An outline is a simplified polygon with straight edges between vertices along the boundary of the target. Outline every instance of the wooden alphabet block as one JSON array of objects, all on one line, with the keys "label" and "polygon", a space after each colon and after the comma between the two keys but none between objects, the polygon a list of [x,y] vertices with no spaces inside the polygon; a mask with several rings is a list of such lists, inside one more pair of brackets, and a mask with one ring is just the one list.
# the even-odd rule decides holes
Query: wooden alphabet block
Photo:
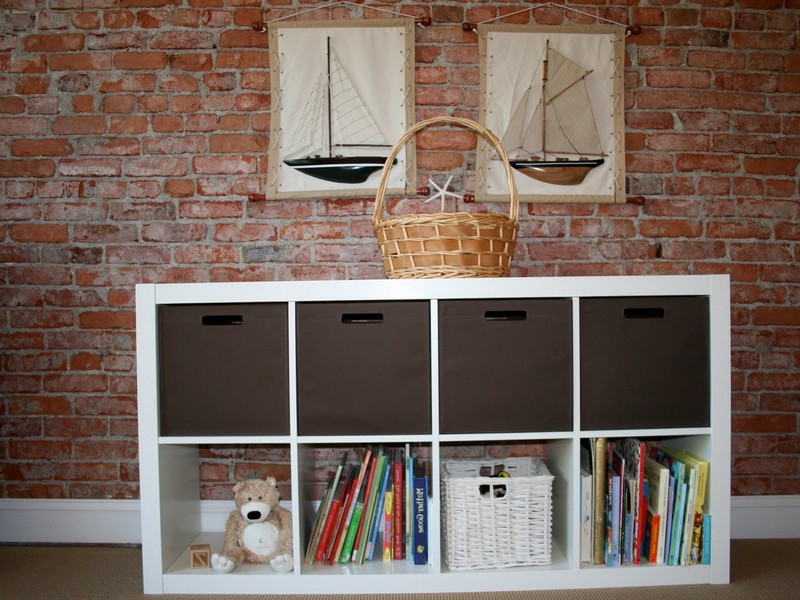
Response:
[{"label": "wooden alphabet block", "polygon": [[191,568],[206,568],[210,567],[210,544],[196,544],[190,546],[190,560]]}]

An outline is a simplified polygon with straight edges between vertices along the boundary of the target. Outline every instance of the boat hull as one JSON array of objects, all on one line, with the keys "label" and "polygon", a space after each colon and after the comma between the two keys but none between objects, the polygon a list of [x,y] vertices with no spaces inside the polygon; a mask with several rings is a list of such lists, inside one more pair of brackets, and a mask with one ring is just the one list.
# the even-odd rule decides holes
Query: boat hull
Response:
[{"label": "boat hull", "polygon": [[[310,157],[294,159],[284,159],[284,163],[309,176],[334,183],[349,184],[356,184],[365,182],[370,175],[383,168],[386,158],[377,156],[355,156],[351,157]],[[391,164],[396,164],[396,160]]]},{"label": "boat hull", "polygon": [[516,159],[509,161],[511,166],[527,176],[542,182],[558,185],[576,185],[582,183],[590,171],[604,163],[604,159],[582,160],[550,161],[531,159],[526,160]]}]

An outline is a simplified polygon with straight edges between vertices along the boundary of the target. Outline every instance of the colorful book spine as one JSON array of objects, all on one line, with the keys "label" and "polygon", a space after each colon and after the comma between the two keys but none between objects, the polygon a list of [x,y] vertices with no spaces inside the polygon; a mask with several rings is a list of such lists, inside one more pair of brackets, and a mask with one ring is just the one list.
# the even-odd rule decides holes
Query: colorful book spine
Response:
[{"label": "colorful book spine", "polygon": [[350,562],[357,533],[362,519],[364,504],[365,492],[365,488],[362,486],[358,493],[358,496],[354,505],[353,511],[341,551],[338,559],[340,563],[346,563]]},{"label": "colorful book spine", "polygon": [[404,464],[402,458],[402,452],[398,450],[396,458],[393,465],[393,489],[394,493],[393,506],[394,510],[393,531],[393,560],[400,560],[404,559],[403,552],[404,525],[403,521],[404,501],[404,491],[403,478]]},{"label": "colorful book spine", "polygon": [[356,505],[371,457],[371,450],[367,450],[352,492],[348,501],[348,506],[345,512],[345,516],[336,546],[333,553],[329,558],[329,563],[332,564],[339,560],[355,509]]},{"label": "colorful book spine", "polygon": [[387,457],[384,455],[384,465],[381,484],[378,493],[370,539],[368,546],[367,560],[372,560],[375,552],[375,548],[378,544],[378,534],[381,529],[384,517],[384,505],[386,497],[386,491],[390,474]]},{"label": "colorful book spine", "polygon": [[394,491],[390,485],[385,492],[384,509],[384,525],[383,548],[383,561],[391,561],[393,556],[393,542],[394,536],[393,532],[394,514],[393,501],[394,503]]}]

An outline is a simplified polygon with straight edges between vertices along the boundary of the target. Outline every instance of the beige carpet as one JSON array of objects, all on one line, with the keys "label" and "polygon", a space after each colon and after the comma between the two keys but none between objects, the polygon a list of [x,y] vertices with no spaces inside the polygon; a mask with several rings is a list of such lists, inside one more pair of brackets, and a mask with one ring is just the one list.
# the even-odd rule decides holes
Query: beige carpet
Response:
[{"label": "beige carpet", "polygon": [[[0,546],[0,597],[4,600],[140,600],[160,598],[164,600],[205,600],[275,598],[267,596],[243,596],[181,595],[144,596],[141,584],[141,552],[139,548],[68,546]],[[716,600],[724,599],[747,600],[757,599],[788,600],[800,599],[800,540],[737,540],[732,543],[732,584],[723,586],[675,586],[652,588],[632,588],[475,594],[449,594],[429,595],[437,600]],[[357,595],[326,596],[312,595],[291,596],[294,600],[353,599],[418,600],[426,595],[389,594],[377,596]],[[353,589],[356,578],[348,578],[348,588]]]}]

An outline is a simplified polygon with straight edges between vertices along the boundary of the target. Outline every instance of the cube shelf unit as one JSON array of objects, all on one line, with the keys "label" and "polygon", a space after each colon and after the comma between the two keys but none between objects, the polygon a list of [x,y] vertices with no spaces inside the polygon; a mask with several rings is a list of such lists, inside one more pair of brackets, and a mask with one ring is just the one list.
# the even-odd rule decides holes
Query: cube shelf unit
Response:
[{"label": "cube shelf unit", "polygon": [[[720,583],[729,582],[730,490],[730,308],[728,276],[665,276],[144,284],[136,288],[137,346],[143,572],[145,593],[210,593],[287,594],[481,591]],[[711,461],[711,474],[704,510],[712,515],[711,564],[674,567],[643,565],[611,568],[580,563],[580,440],[599,436],[658,440],[695,451]],[[362,565],[305,565],[304,552],[316,504],[312,488],[316,449],[361,447],[378,443],[422,445],[431,459],[429,565],[376,561]],[[438,467],[454,447],[493,444],[536,444],[554,477],[552,565],[491,570],[450,571],[442,558]],[[264,565],[241,565],[229,574],[189,568],[189,547],[203,542],[220,552],[224,519],[208,519],[200,499],[199,458],[201,446],[240,447],[264,444],[281,446],[291,458],[291,499],[286,501],[294,516],[294,572],[279,574]]]}]

